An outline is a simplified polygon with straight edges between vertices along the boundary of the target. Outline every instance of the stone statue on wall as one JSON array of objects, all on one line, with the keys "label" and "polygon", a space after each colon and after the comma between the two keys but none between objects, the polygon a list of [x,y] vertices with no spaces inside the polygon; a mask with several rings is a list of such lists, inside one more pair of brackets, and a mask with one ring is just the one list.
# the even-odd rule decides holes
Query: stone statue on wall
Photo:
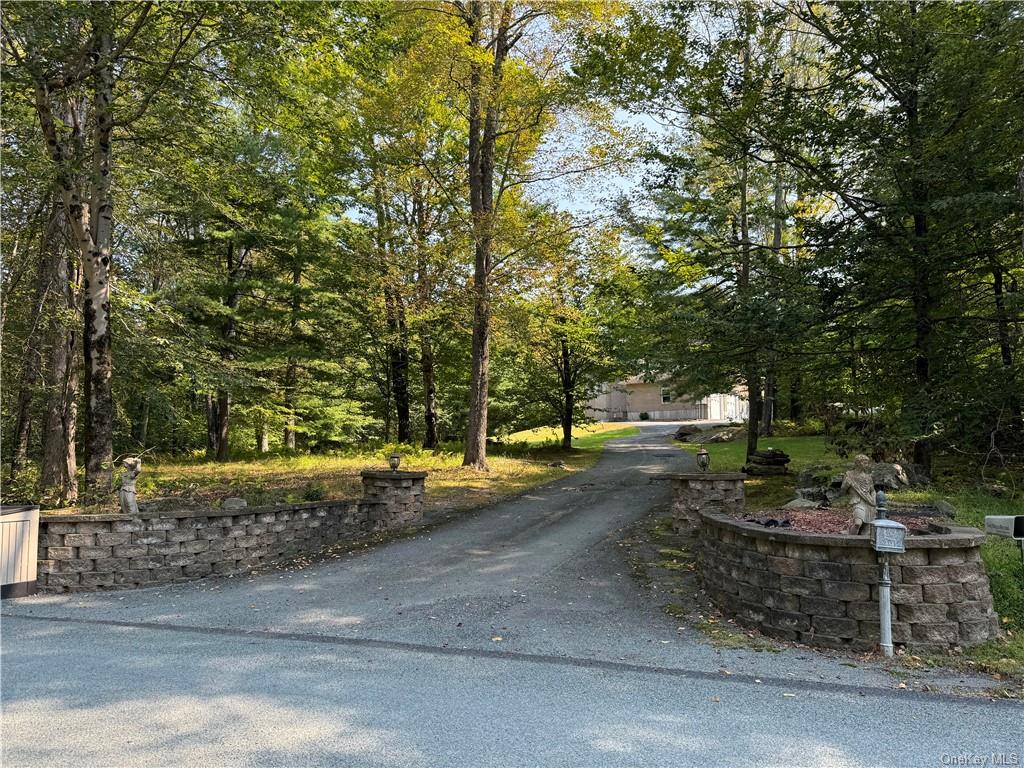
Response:
[{"label": "stone statue on wall", "polygon": [[841,487],[841,492],[848,492],[852,502],[854,520],[851,524],[849,533],[855,535],[860,534],[866,525],[876,518],[876,498],[874,490],[874,482],[870,472],[871,460],[866,456],[862,454],[854,458],[853,467],[844,474]]},{"label": "stone statue on wall", "polygon": [[127,457],[122,462],[125,470],[121,478],[121,482],[118,494],[120,506],[122,513],[130,515],[137,515],[139,510],[136,498],[136,480],[141,471],[141,457]]}]

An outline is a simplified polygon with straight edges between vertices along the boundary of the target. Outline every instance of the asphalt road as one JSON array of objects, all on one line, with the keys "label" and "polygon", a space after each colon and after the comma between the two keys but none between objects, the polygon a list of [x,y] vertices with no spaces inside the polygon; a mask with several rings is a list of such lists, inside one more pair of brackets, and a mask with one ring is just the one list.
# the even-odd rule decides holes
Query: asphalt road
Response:
[{"label": "asphalt road", "polygon": [[[669,499],[659,472],[684,468],[685,458],[667,444],[665,427],[650,426],[642,436],[610,444],[597,468],[412,538],[309,566],[248,578],[218,579],[149,590],[38,597],[4,602],[2,625],[2,766],[562,766],[895,766],[994,765],[993,753],[1024,761],[1024,706],[902,690],[882,667],[797,649],[771,653],[715,648],[658,611],[657,602],[635,584],[617,544],[624,528]],[[932,686],[978,683],[933,673]]]}]

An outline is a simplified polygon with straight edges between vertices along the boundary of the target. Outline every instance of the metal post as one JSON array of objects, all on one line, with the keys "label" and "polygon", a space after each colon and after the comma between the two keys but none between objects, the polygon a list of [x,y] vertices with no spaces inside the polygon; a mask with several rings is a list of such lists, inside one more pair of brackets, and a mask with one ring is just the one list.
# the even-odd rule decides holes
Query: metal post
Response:
[{"label": "metal post", "polygon": [[882,555],[882,573],[879,588],[880,630],[880,644],[883,654],[887,657],[892,657],[894,653],[891,628],[891,583],[888,556]]}]

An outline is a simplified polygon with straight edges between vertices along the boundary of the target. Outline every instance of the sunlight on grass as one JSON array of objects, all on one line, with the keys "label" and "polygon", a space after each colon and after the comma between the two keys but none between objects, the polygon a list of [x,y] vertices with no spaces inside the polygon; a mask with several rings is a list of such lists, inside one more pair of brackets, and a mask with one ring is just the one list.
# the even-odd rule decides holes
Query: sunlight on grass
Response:
[{"label": "sunlight on grass", "polygon": [[[357,497],[361,491],[360,470],[368,468],[387,469],[387,457],[396,446],[383,446],[371,451],[338,455],[270,456],[226,463],[152,456],[137,484],[140,503],[156,502],[169,508],[178,505],[217,507],[228,496],[242,497],[252,506]],[[534,430],[534,441],[520,440],[513,445],[490,446],[487,473],[462,466],[462,456],[455,445],[453,450],[432,452],[409,446],[396,447],[403,457],[401,469],[428,472],[427,505],[458,509],[476,507],[586,469],[596,464],[605,441],[638,433],[638,429],[617,424],[601,425],[585,431],[568,452],[543,440],[545,433],[555,434],[556,429]]]},{"label": "sunlight on grass", "polygon": [[[622,431],[628,434],[637,434],[640,429],[627,423],[621,422],[597,422],[573,427],[573,442],[607,432],[615,432]],[[524,442],[532,444],[541,444],[554,441],[560,442],[562,437],[561,427],[541,427],[512,433],[505,438],[505,442]]]}]

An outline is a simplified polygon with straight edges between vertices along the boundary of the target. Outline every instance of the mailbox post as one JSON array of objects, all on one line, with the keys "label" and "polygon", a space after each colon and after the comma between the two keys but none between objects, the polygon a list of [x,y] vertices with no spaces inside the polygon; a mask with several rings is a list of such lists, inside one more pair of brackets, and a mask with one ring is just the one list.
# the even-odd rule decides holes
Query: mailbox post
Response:
[{"label": "mailbox post", "polygon": [[885,657],[892,657],[894,652],[891,627],[891,583],[888,554],[893,553],[901,553],[905,551],[905,539],[907,530],[905,526],[897,522],[882,518],[871,522],[871,542],[874,550],[881,555],[882,571],[879,586],[880,634],[880,647]]}]

